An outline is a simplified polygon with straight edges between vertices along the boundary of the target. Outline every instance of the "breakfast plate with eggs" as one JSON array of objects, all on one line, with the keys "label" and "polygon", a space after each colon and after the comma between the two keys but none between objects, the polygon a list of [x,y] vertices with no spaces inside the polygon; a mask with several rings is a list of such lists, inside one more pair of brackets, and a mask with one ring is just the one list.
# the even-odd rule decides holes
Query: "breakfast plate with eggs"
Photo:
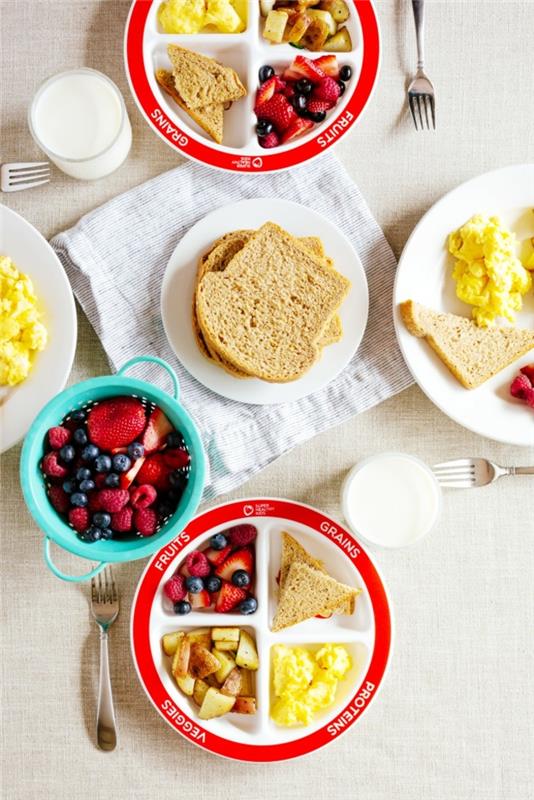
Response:
[{"label": "breakfast plate with eggs", "polygon": [[360,117],[372,94],[378,72],[380,47],[377,17],[371,0],[312,0],[300,7],[287,0],[133,0],[125,30],[124,51],[126,70],[132,93],[143,116],[156,133],[180,154],[219,169],[247,173],[275,171],[303,163],[337,143]]},{"label": "breakfast plate with eggs", "polygon": [[64,387],[71,370],[77,339],[77,321],[73,295],[68,279],[58,258],[46,240],[29,222],[5,206],[0,205],[0,279],[2,299],[0,310],[0,452],[4,452],[22,439],[39,410]]},{"label": "breakfast plate with eggs", "polygon": [[132,654],[141,684],[158,712],[170,726],[201,748],[231,759],[254,762],[274,762],[298,757],[323,747],[357,723],[378,692],[389,663],[392,644],[392,611],[381,576],[360,543],[338,523],[310,506],[283,499],[255,498],[229,502],[200,514],[166,546],[153,556],[139,581],[132,606],[131,631]]},{"label": "breakfast plate with eggs", "polygon": [[534,446],[534,386],[528,377],[534,375],[534,176],[534,164],[508,167],[474,178],[448,193],[428,211],[415,228],[404,249],[398,267],[394,292],[394,320],[400,347],[407,364],[419,386],[442,411],[465,428],[494,440],[515,445]]}]

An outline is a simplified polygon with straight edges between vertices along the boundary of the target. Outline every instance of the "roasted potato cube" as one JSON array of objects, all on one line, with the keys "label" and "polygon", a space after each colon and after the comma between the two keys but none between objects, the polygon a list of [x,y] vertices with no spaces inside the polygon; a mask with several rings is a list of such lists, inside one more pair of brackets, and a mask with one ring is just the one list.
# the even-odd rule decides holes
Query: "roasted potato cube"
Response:
[{"label": "roasted potato cube", "polygon": [[209,628],[201,628],[193,630],[187,633],[187,636],[191,643],[196,642],[202,645],[208,649],[211,647],[211,632]]},{"label": "roasted potato cube", "polygon": [[224,694],[230,695],[234,697],[240,695],[242,683],[240,671],[236,666],[229,674],[222,685],[220,691]]},{"label": "roasted potato cube", "polygon": [[214,642],[220,641],[229,642],[238,642],[240,637],[240,628],[235,628],[215,627],[211,629],[211,637]]},{"label": "roasted potato cube", "polygon": [[347,3],[343,0],[323,0],[320,3],[320,8],[329,12],[332,16],[336,23],[343,23],[348,19],[350,12]]},{"label": "roasted potato cube", "polygon": [[171,656],[175,653],[179,642],[184,635],[184,633],[180,631],[176,631],[168,634],[164,634],[162,638],[162,647],[166,655]]},{"label": "roasted potato cube", "polygon": [[324,20],[316,18],[312,20],[305,33],[301,38],[299,44],[311,51],[318,51],[323,49],[323,47],[329,36],[329,26]]},{"label": "roasted potato cube", "polygon": [[236,665],[236,662],[233,657],[224,651],[213,650],[212,652],[218,660],[219,664],[219,669],[214,673],[215,677],[219,684],[223,684],[229,674]]},{"label": "roasted potato cube", "polygon": [[286,25],[288,20],[288,14],[283,11],[272,10],[268,15],[265,22],[263,33],[264,38],[275,44],[282,42]]},{"label": "roasted potato cube", "polygon": [[205,694],[199,712],[199,719],[206,720],[216,717],[221,716],[230,711],[235,704],[236,698],[232,696],[222,694],[221,692],[213,687],[210,687]]},{"label": "roasted potato cube", "polygon": [[216,651],[236,651],[238,646],[238,641],[218,641],[213,644]]},{"label": "roasted potato cube", "polygon": [[181,678],[185,678],[188,672],[191,645],[189,639],[184,635],[180,640],[172,661],[171,670],[175,679]]},{"label": "roasted potato cube", "polygon": [[284,35],[284,40],[294,44],[298,43],[308,28],[311,22],[311,18],[304,12],[296,14],[293,18],[291,18],[286,28]]},{"label": "roasted potato cube", "polygon": [[188,696],[193,696],[194,690],[195,681],[193,677],[189,674],[184,677],[177,677],[176,682],[179,687],[184,694]]},{"label": "roasted potato cube", "polygon": [[313,19],[318,19],[324,21],[328,26],[328,36],[332,36],[336,33],[337,29],[337,25],[332,16],[328,11],[317,9],[308,9],[308,15]]},{"label": "roasted potato cube", "polygon": [[256,714],[256,698],[252,696],[238,696],[232,709],[232,712],[244,714]]},{"label": "roasted potato cube", "polygon": [[193,698],[194,702],[198,705],[201,706],[205,695],[209,688],[210,688],[208,683],[204,681],[199,679],[194,681]]},{"label": "roasted potato cube", "polygon": [[263,17],[267,17],[269,13],[273,10],[276,4],[274,0],[260,0],[260,12]]},{"label": "roasted potato cube", "polygon": [[254,682],[253,673],[247,669],[241,668],[241,690],[240,695],[249,696],[254,695]]},{"label": "roasted potato cube", "polygon": [[239,666],[251,670],[257,670],[259,665],[258,655],[255,644],[251,636],[246,631],[242,630],[240,638],[239,645],[236,656],[235,663]]},{"label": "roasted potato cube", "polygon": [[348,52],[352,50],[352,42],[349,31],[346,27],[342,27],[336,34],[328,39],[324,44],[323,49],[328,52]]},{"label": "roasted potato cube", "polygon": [[211,653],[207,648],[197,642],[191,643],[191,649],[189,665],[189,673],[196,679],[202,679],[211,674],[216,672],[220,667],[218,658]]}]

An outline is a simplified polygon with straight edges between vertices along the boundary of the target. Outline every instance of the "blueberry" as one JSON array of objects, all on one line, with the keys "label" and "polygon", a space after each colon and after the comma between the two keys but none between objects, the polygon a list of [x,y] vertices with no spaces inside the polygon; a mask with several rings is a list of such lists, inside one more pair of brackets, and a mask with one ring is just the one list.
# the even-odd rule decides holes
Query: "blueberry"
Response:
[{"label": "blueberry", "polygon": [[309,112],[307,113],[307,117],[312,121],[316,123],[319,123],[323,121],[326,117],[326,111],[320,111],[316,112]]},{"label": "blueberry", "polygon": [[183,615],[189,614],[191,611],[191,604],[186,601],[180,601],[174,604],[174,611],[176,614]]},{"label": "blueberry", "polygon": [[107,540],[112,539],[114,535],[112,530],[109,528],[103,528],[101,531],[101,535],[102,539]]},{"label": "blueberry", "polygon": [[166,518],[170,516],[174,513],[175,509],[175,505],[173,505],[167,500],[163,500],[158,506],[158,510],[160,518]]},{"label": "blueberry", "polygon": [[91,477],[91,471],[87,468],[82,468],[84,467],[80,468],[76,471],[76,478],[79,482],[80,481],[92,478]]},{"label": "blueberry", "polygon": [[231,582],[236,586],[240,588],[244,588],[250,584],[251,580],[249,573],[244,570],[236,570],[232,575]]},{"label": "blueberry", "polygon": [[79,507],[85,507],[88,501],[87,494],[80,492],[76,492],[71,495],[70,500],[72,506]]},{"label": "blueberry", "polygon": [[94,525],[101,529],[108,528],[111,523],[111,517],[109,513],[103,512],[96,512],[92,517],[92,521]]},{"label": "blueberry", "polygon": [[238,608],[241,614],[246,615],[253,614],[256,610],[258,605],[257,600],[253,597],[248,597],[239,604]]},{"label": "blueberry", "polygon": [[120,479],[118,474],[112,472],[106,475],[104,482],[107,487],[112,488],[118,488],[120,481]]},{"label": "blueberry", "polygon": [[86,432],[83,428],[79,428],[74,431],[73,436],[74,441],[78,444],[83,446],[87,444],[88,438]]},{"label": "blueberry", "polygon": [[260,118],[256,125],[256,132],[259,137],[263,137],[267,135],[273,131],[273,124],[268,120]]},{"label": "blueberry", "polygon": [[275,72],[274,68],[270,65],[265,65],[260,68],[258,75],[260,84],[264,83],[272,77],[274,76]]},{"label": "blueberry", "polygon": [[112,464],[111,457],[105,454],[101,454],[103,455],[99,455],[95,458],[94,467],[97,472],[101,473],[110,471]]},{"label": "blueberry", "polygon": [[309,80],[305,79],[301,79],[295,83],[295,88],[296,92],[306,95],[311,93],[313,86]]},{"label": "blueberry", "polygon": [[187,476],[182,472],[178,470],[174,470],[169,476],[169,481],[170,485],[174,488],[183,491],[184,486],[187,482]]},{"label": "blueberry", "polygon": [[183,494],[183,490],[177,489],[173,489],[168,492],[168,498],[169,502],[173,504],[173,511],[175,511],[180,501]]},{"label": "blueberry", "polygon": [[210,542],[211,547],[215,550],[220,550],[224,549],[227,545],[227,540],[224,534],[220,533],[212,536]]},{"label": "blueberry", "polygon": [[187,590],[193,594],[196,594],[200,592],[204,589],[204,583],[201,577],[191,576],[187,577],[185,583]]},{"label": "blueberry", "polygon": [[222,583],[221,579],[213,574],[206,579],[205,584],[206,589],[210,592],[216,592],[220,590]]},{"label": "blueberry", "polygon": [[87,541],[92,542],[96,542],[102,538],[102,530],[95,526],[91,526],[86,533]]},{"label": "blueberry", "polygon": [[70,418],[76,421],[81,421],[85,420],[86,416],[85,410],[81,409],[79,410],[73,411]]},{"label": "blueberry", "polygon": [[71,461],[75,458],[76,453],[74,447],[71,445],[65,445],[60,449],[59,454],[62,460],[67,463]]},{"label": "blueberry", "polygon": [[307,106],[307,97],[303,94],[296,94],[293,99],[292,103],[295,110],[299,113],[305,111]]},{"label": "blueberry", "polygon": [[183,443],[183,438],[178,431],[173,431],[168,434],[166,439],[167,445],[171,448],[175,448],[180,447]]},{"label": "blueberry", "polygon": [[94,541],[91,537],[89,533],[89,529],[87,530],[82,532],[78,532],[77,535],[80,540],[86,542],[90,543]]},{"label": "blueberry", "polygon": [[339,80],[338,83],[338,85],[340,89],[340,96],[342,96],[344,94],[346,87],[345,83],[343,81]]},{"label": "blueberry", "polygon": [[349,65],[344,65],[340,70],[339,76],[342,81],[349,81],[352,76],[352,69]]},{"label": "blueberry", "polygon": [[81,457],[83,461],[92,461],[97,458],[100,452],[98,447],[92,444],[89,444],[82,449]]},{"label": "blueberry", "polygon": [[113,468],[115,472],[122,473],[127,472],[131,465],[131,459],[127,455],[123,454],[118,454],[113,457]]},{"label": "blueberry", "polygon": [[76,491],[77,487],[77,482],[71,479],[70,479],[65,481],[62,485],[63,490],[68,494],[71,494]]},{"label": "blueberry", "polygon": [[86,479],[86,480],[81,481],[79,485],[79,489],[83,492],[87,493],[95,489],[95,485],[94,481],[90,479]]},{"label": "blueberry", "polygon": [[128,450],[128,454],[133,460],[140,458],[144,455],[144,448],[142,444],[138,442],[134,442],[129,445],[127,449]]}]

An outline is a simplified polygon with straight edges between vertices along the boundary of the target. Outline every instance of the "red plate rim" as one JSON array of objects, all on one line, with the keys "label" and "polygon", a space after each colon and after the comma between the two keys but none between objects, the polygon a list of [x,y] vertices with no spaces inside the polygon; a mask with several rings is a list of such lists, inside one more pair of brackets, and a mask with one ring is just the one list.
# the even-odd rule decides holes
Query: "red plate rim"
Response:
[{"label": "red plate rim", "polygon": [[287,169],[307,161],[319,155],[341,139],[361,115],[371,96],[376,82],[380,60],[380,38],[377,18],[372,0],[352,0],[359,18],[363,37],[363,53],[361,70],[356,87],[346,106],[336,117],[332,117],[329,126],[320,130],[314,138],[302,145],[282,152],[266,152],[261,155],[240,154],[239,150],[229,153],[216,149],[204,140],[191,133],[186,132],[161,109],[148,81],[144,67],[143,48],[144,33],[147,19],[153,0],[133,0],[127,20],[124,41],[125,70],[133,97],[147,121],[160,137],[172,147],[193,160],[218,169],[243,173],[263,173]]},{"label": "red plate rim", "polygon": [[[360,717],[377,694],[390,662],[393,632],[393,618],[384,583],[376,567],[359,542],[346,529],[318,510],[305,504],[277,498],[246,498],[219,505],[194,518],[182,532],[153,556],[142,573],[133,599],[130,630],[132,654],[138,677],[146,693],[158,712],[170,726],[196,745],[225,758],[247,762],[273,762],[291,759],[310,753],[331,742],[351,727]],[[205,729],[199,721],[193,719],[176,706],[163,684],[151,657],[150,640],[150,617],[154,599],[162,577],[169,564],[187,545],[213,528],[245,517],[279,518],[307,525],[330,540],[356,565],[369,593],[375,624],[375,643],[369,666],[355,693],[341,711],[321,728],[306,736],[289,742],[270,745],[255,745],[230,741]]]}]

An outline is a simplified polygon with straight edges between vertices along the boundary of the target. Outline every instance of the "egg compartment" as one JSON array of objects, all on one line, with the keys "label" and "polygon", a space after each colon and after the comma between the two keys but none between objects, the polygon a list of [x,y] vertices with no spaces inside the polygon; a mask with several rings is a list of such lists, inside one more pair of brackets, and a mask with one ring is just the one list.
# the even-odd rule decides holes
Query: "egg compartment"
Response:
[{"label": "egg compartment", "polygon": [[[247,29],[239,34],[206,33],[194,34],[162,34],[157,18],[157,13],[161,0],[154,0],[148,16],[144,33],[143,57],[147,77],[152,91],[170,120],[174,120],[185,133],[224,153],[259,156],[293,150],[318,137],[322,132],[326,132],[347,106],[357,85],[362,65],[363,53],[361,24],[355,9],[351,8],[351,14],[346,23],[352,38],[353,50],[347,53],[331,53],[300,50],[286,43],[272,45],[262,37],[263,22],[259,10],[259,3],[250,2]],[[314,59],[326,55],[336,55],[340,66],[349,65],[354,72],[346,87],[346,91],[321,124],[317,124],[306,134],[298,137],[292,142],[267,150],[260,146],[255,132],[256,116],[254,112],[256,92],[259,87],[258,71],[263,65],[270,64],[278,74],[288,67],[298,53]],[[235,69],[247,90],[247,96],[235,102],[224,115],[224,143],[219,145],[182,110],[158,85],[154,73],[158,68],[171,69],[166,50],[168,44],[176,44],[198,52]]]},{"label": "egg compartment", "polygon": [[[154,664],[170,697],[194,722],[229,741],[258,745],[278,744],[293,741],[316,731],[336,715],[354,694],[367,670],[374,645],[374,623],[369,594],[355,567],[332,542],[312,528],[277,518],[242,517],[212,528],[186,546],[166,568],[159,583],[150,614],[150,647]],[[198,706],[180,690],[170,672],[172,658],[165,655],[160,641],[164,634],[179,630],[187,631],[205,627],[237,627],[246,629],[255,639],[259,662],[256,678],[257,711],[255,715],[245,715],[229,712],[225,716],[205,721],[198,720]],[[259,607],[254,614],[245,616],[238,613],[192,612],[184,617],[174,614],[170,603],[163,593],[163,586],[193,549],[201,549],[212,535],[237,524],[254,524],[259,531],[255,544],[256,560],[256,575],[255,594]],[[338,684],[335,703],[329,708],[317,713],[309,726],[286,728],[277,725],[269,718],[272,696],[271,661],[273,644],[282,644],[317,649],[325,643],[343,644],[349,651],[352,665],[347,677]],[[328,619],[312,619],[276,633],[270,631],[277,600],[277,575],[280,563],[282,530],[290,533],[314,556],[322,560],[331,577],[363,589],[356,601],[356,608],[353,616],[335,615]]]}]

